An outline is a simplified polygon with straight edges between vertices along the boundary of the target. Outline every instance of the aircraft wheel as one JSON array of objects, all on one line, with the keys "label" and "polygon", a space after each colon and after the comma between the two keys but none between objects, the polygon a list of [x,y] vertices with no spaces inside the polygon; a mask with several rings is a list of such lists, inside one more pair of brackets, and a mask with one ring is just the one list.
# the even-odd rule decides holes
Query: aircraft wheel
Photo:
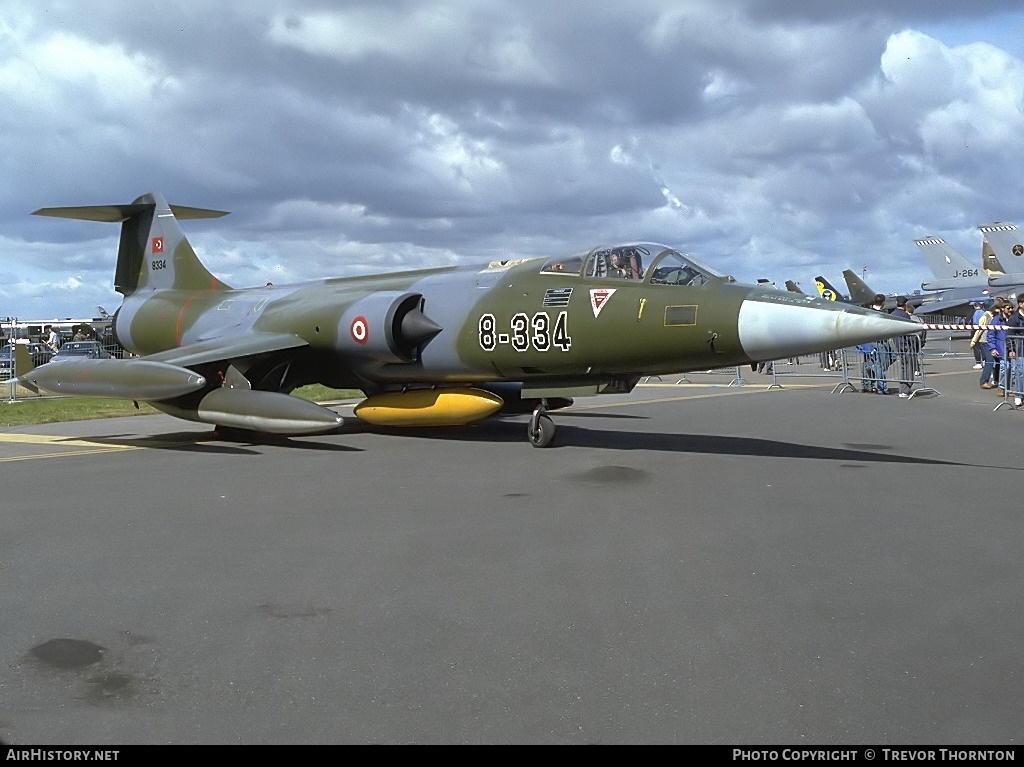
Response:
[{"label": "aircraft wheel", "polygon": [[550,446],[555,436],[555,426],[551,418],[545,414],[541,414],[532,418],[528,427],[528,438],[531,444],[535,447],[541,448]]}]

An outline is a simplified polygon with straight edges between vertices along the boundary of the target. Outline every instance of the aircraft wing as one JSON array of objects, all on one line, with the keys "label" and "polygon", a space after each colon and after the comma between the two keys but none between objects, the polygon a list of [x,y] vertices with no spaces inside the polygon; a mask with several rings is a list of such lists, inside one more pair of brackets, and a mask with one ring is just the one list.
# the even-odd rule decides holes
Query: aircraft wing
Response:
[{"label": "aircraft wing", "polygon": [[185,367],[191,367],[202,364],[230,360],[306,346],[307,342],[297,335],[284,333],[261,333],[257,332],[240,337],[211,339],[145,356],[144,359]]},{"label": "aircraft wing", "polygon": [[973,302],[987,300],[987,296],[982,295],[978,292],[973,294],[967,293],[968,294],[961,293],[957,290],[952,291],[948,291],[951,295],[941,295],[933,300],[926,300],[917,305],[917,311],[922,314],[926,313],[931,314],[938,313],[946,309],[962,306],[969,310]]},{"label": "aircraft wing", "polygon": [[336,413],[314,404],[274,392],[251,390],[251,382],[234,366],[236,360],[306,346],[306,342],[294,334],[258,332],[236,338],[210,339],[151,355],[121,359],[70,359],[34,367],[24,349],[16,349],[16,373],[21,384],[34,391],[42,390],[53,393],[154,401],[175,399],[203,389],[209,384],[206,376],[195,368],[208,363],[228,363],[225,374],[229,385],[206,394],[197,413],[216,414],[219,423],[224,420],[239,427],[290,433],[297,431],[321,431],[335,427],[341,422]]}]

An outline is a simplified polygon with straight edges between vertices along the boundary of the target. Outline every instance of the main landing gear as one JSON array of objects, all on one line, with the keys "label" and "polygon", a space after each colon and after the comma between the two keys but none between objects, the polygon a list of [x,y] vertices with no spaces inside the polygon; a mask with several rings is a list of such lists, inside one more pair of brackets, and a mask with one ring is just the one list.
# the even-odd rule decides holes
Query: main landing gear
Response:
[{"label": "main landing gear", "polygon": [[553,441],[556,429],[552,419],[547,414],[547,408],[548,404],[546,399],[542,399],[533,412],[528,427],[528,438],[531,444],[535,447],[541,448],[550,446]]}]

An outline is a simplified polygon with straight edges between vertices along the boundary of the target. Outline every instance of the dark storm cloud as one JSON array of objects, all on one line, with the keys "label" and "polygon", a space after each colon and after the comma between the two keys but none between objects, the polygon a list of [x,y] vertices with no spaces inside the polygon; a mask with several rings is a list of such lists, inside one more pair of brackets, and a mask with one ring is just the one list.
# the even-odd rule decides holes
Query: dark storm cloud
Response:
[{"label": "dark storm cloud", "polygon": [[1015,177],[1024,134],[1022,60],[986,42],[956,47],[941,38],[943,24],[979,25],[985,13],[998,33],[1015,24],[1015,3],[987,2],[982,10],[952,2],[838,3],[727,0],[719,2],[483,2],[131,3],[6,4],[0,16],[0,93],[8,107],[0,117],[0,161],[6,183],[0,190],[0,247],[6,255],[0,287],[0,315],[40,311],[56,288],[67,301],[117,303],[110,286],[117,229],[99,224],[35,219],[26,214],[41,206],[127,201],[155,188],[176,203],[229,209],[232,217],[187,227],[197,248],[231,284],[320,276],[507,254],[534,255],[632,238],[668,241],[744,280],[832,275],[872,255],[873,286],[905,290],[923,277],[912,238],[940,231],[974,257],[980,245],[975,224],[1019,215],[1024,196]]}]

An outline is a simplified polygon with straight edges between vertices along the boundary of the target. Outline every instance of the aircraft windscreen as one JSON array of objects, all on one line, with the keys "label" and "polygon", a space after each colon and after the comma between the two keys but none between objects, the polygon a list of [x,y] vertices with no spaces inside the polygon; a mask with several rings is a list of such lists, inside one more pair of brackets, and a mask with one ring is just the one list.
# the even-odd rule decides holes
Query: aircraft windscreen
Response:
[{"label": "aircraft windscreen", "polygon": [[644,274],[644,261],[650,258],[650,254],[662,251],[663,247],[652,250],[656,246],[638,245],[626,245],[613,247],[603,246],[596,248],[585,255],[576,255],[550,259],[541,267],[541,273],[580,274],[582,271],[583,276],[604,279],[641,281]]},{"label": "aircraft windscreen", "polygon": [[678,285],[700,287],[714,280],[723,279],[722,275],[675,251],[668,250],[655,261],[649,271],[651,284]]},{"label": "aircraft windscreen", "polygon": [[550,273],[579,275],[583,267],[584,257],[581,255],[572,255],[552,258],[545,262],[541,269],[541,273]]},{"label": "aircraft windscreen", "polygon": [[649,276],[651,284],[664,284],[700,286],[717,279],[730,279],[693,259],[663,245],[643,243],[615,246],[601,246],[584,255],[563,256],[550,259],[541,267],[541,273],[573,274],[591,278],[618,280],[640,281]]}]

